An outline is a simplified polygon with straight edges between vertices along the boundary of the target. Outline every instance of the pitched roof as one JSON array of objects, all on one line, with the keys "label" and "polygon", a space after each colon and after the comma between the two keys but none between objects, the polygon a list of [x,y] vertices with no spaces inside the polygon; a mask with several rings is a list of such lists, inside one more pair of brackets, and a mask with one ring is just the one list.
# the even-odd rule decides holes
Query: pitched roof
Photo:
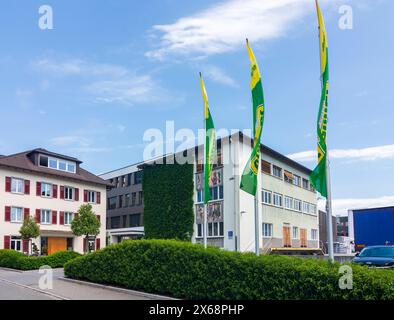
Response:
[{"label": "pitched roof", "polygon": [[13,169],[30,171],[34,173],[47,175],[70,179],[88,183],[104,185],[109,185],[106,181],[84,169],[80,167],[78,168],[76,173],[71,173],[40,166],[36,165],[31,159],[32,154],[42,154],[76,162],[78,165],[83,162],[75,158],[51,152],[47,150],[40,148],[35,149],[19,153],[7,156],[0,157],[0,167],[5,167]]}]

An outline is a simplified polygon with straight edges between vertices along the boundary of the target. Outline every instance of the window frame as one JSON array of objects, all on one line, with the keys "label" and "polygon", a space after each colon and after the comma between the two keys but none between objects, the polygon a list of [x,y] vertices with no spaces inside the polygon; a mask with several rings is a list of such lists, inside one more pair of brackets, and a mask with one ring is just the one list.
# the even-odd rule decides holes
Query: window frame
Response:
[{"label": "window frame", "polygon": [[[18,236],[11,236],[10,241],[10,249],[18,252],[22,252],[23,251],[22,238]],[[13,248],[13,246],[15,247],[15,245],[15,244],[19,244],[19,248],[21,248],[18,250],[15,248]]]},{"label": "window frame", "polygon": [[[262,228],[262,234],[263,238],[273,238],[273,224],[271,223],[264,223],[263,221]],[[268,230],[268,235],[267,233]],[[266,228],[267,226],[267,230]]]},{"label": "window frame", "polygon": [[[283,168],[280,167],[274,164],[272,164],[272,174],[273,176],[278,178],[283,179]],[[279,173],[279,175],[275,174],[275,169],[279,170],[280,175]]]},{"label": "window frame", "polygon": [[[10,222],[15,223],[22,223],[24,218],[24,208],[20,207],[13,206],[11,207],[10,218]],[[13,216],[15,216],[15,210],[20,210],[20,219],[13,219]]]},{"label": "window frame", "polygon": [[[75,217],[75,214],[72,212],[64,212],[64,225],[71,225],[71,224]],[[71,219],[70,217],[71,215]]]},{"label": "window frame", "polygon": [[[11,177],[11,193],[16,194],[24,194],[25,180],[21,178]],[[18,189],[18,187],[14,192],[13,190],[14,182],[20,182],[21,190],[20,192]],[[20,185],[18,184],[16,184],[16,186]]]},{"label": "window frame", "polygon": [[[48,209],[41,209],[40,214],[40,224],[48,225],[52,224],[52,210]],[[48,213],[49,215],[49,222],[47,221],[43,221],[43,217],[47,215],[45,214]]]},{"label": "window frame", "polygon": [[292,229],[292,239],[297,240],[299,239],[299,228],[297,226],[293,226]]},{"label": "window frame", "polygon": [[[281,208],[283,207],[283,195],[279,193],[273,192],[273,198],[272,196],[273,202],[273,206]],[[275,198],[277,195],[280,200],[280,205],[276,204],[275,201],[276,203]]]},{"label": "window frame", "polygon": [[[271,205],[272,203],[272,191],[267,190],[263,189],[262,192],[262,203],[267,205]],[[269,202],[266,201],[266,194],[269,199]]]},{"label": "window frame", "polygon": [[[70,201],[74,201],[75,197],[75,188],[68,186],[64,186],[64,200]],[[68,194],[67,190],[71,190],[71,199],[67,198],[67,194]]]},{"label": "window frame", "polygon": [[[40,193],[41,197],[48,198],[52,198],[53,196],[53,185],[52,183],[42,182],[41,183],[41,188]],[[50,193],[51,194],[47,195],[48,188],[46,187],[50,187]],[[42,193],[45,191],[45,194]]]}]

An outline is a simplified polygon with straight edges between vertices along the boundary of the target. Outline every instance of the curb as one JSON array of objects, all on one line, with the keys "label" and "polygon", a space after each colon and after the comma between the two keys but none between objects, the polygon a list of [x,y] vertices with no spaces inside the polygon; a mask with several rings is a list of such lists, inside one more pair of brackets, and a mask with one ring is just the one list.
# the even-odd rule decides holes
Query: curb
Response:
[{"label": "curb", "polygon": [[9,268],[4,267],[0,267],[0,270],[14,272],[20,273],[24,273],[26,271],[22,270]]},{"label": "curb", "polygon": [[75,283],[77,284],[81,284],[93,287],[110,290],[122,293],[130,294],[131,295],[135,295],[148,298],[155,300],[180,300],[175,298],[160,295],[147,293],[133,290],[106,285],[91,282],[79,280],[63,277],[59,277],[58,280]]}]

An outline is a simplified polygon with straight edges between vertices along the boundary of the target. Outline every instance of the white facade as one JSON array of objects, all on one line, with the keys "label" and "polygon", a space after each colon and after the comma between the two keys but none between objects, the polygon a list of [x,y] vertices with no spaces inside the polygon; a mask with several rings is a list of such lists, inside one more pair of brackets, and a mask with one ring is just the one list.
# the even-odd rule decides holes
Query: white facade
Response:
[{"label": "white facade", "polygon": [[[259,169],[258,194],[260,224],[259,228],[260,248],[261,252],[268,252],[271,248],[286,247],[284,246],[319,248],[317,204],[316,192],[310,188],[309,177],[310,171],[287,158],[272,151],[264,153],[264,147],[261,157],[270,167],[270,174],[262,172],[262,164]],[[208,226],[211,220],[214,224],[219,220],[218,233],[215,232],[215,227],[208,227],[208,243],[230,250],[245,251],[255,251],[255,230],[254,197],[239,188],[241,175],[250,155],[251,149],[249,137],[241,136],[241,142],[238,134],[222,139],[221,148],[224,165],[214,170],[221,172],[221,184],[223,188],[223,198],[211,201],[208,206],[223,206],[223,210],[219,217],[212,218],[208,213]],[[202,199],[198,195],[199,191],[196,182],[201,180],[195,166],[196,180],[195,203],[201,203],[196,205],[196,218],[195,231],[193,237],[194,242],[202,243],[202,226],[198,225],[201,220]],[[285,170],[300,179],[300,186],[285,181]],[[282,170],[278,177],[273,174],[273,165]],[[291,208],[285,208],[285,196],[290,199]],[[270,194],[263,204],[262,194],[263,190]],[[274,194],[282,199],[280,204],[273,201]],[[308,187],[303,189],[303,178]],[[201,162],[203,157],[199,155],[199,159]],[[296,202],[302,207],[295,206]],[[223,227],[219,227],[222,222]]]},{"label": "white facade", "polygon": [[[29,170],[11,167],[12,161],[10,161],[10,167],[0,166],[0,248],[10,248],[25,251],[27,246],[30,253],[32,250],[32,242],[36,245],[41,253],[44,239],[47,243],[53,239],[51,244],[46,243],[47,250],[59,251],[59,249],[71,249],[82,254],[84,248],[83,237],[76,237],[72,233],[70,224],[74,215],[78,211],[81,205],[88,202],[92,204],[93,210],[102,223],[100,233],[97,237],[96,246],[105,247],[106,186],[104,181],[100,184],[86,182],[73,178],[71,173],[70,178],[57,175],[56,169],[45,169],[50,173],[42,173]],[[19,232],[24,218],[28,215],[35,218],[40,227],[40,237],[33,239],[31,244],[23,244]],[[87,199],[88,193],[95,194],[95,199]],[[41,195],[47,191],[48,195]],[[66,248],[63,247],[66,242]]]}]

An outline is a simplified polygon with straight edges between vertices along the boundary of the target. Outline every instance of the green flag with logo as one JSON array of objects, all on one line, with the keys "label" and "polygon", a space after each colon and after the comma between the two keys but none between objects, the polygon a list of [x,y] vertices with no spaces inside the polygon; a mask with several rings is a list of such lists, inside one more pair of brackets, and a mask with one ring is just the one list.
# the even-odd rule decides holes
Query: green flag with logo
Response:
[{"label": "green flag with logo", "polygon": [[247,42],[247,46],[251,64],[251,85],[253,105],[253,122],[254,126],[253,131],[254,138],[252,151],[249,159],[244,169],[241,179],[240,188],[251,195],[256,195],[258,179],[258,173],[260,158],[260,143],[264,119],[264,95],[260,71],[256,59],[248,41]]},{"label": "green flag with logo", "polygon": [[211,178],[213,166],[216,150],[216,134],[212,117],[210,112],[207,93],[205,87],[202,75],[200,72],[200,77],[202,92],[204,100],[204,107],[205,129],[205,154],[204,177],[204,204],[211,200],[211,195],[209,182]]},{"label": "green flag with logo", "polygon": [[327,197],[327,145],[326,143],[327,127],[328,99],[329,77],[328,47],[327,35],[323,16],[317,1],[316,1],[319,25],[319,33],[321,60],[322,84],[322,89],[317,122],[317,141],[318,164],[312,173],[310,177],[312,185],[318,190],[323,197]]}]

